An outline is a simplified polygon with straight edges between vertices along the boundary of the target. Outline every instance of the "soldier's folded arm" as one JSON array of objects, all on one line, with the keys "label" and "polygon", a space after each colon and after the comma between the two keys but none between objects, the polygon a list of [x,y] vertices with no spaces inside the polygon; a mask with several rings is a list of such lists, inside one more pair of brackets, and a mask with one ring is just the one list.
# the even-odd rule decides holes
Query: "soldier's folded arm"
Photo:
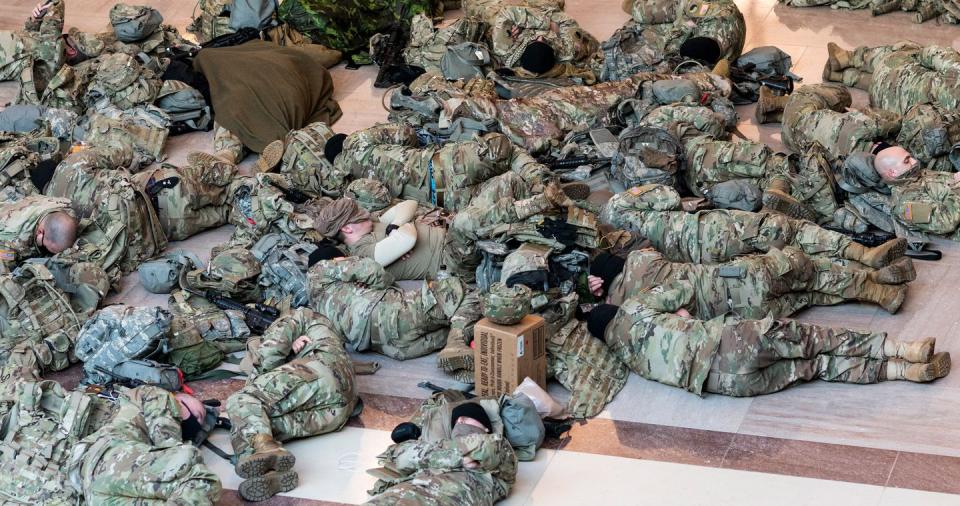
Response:
[{"label": "soldier's folded arm", "polygon": [[404,474],[411,474],[418,471],[428,469],[452,469],[460,467],[463,455],[459,449],[444,446],[444,441],[436,442],[429,442],[413,440],[398,444],[394,456],[394,464],[397,471]]},{"label": "soldier's folded arm", "polygon": [[133,407],[132,413],[141,413],[145,424],[146,433],[150,439],[151,445],[160,448],[169,448],[182,444],[182,428],[180,422],[180,411],[178,403],[173,394],[159,387],[145,386],[131,390],[129,397],[124,397]]},{"label": "soldier's folded arm", "polygon": [[395,230],[383,239],[376,243],[374,250],[374,258],[379,265],[388,266],[410,251],[415,247],[417,240],[417,232],[415,226],[411,223],[406,223]]},{"label": "soldier's folded arm", "polygon": [[410,222],[415,216],[419,205],[416,200],[405,200],[387,209],[379,218],[379,222],[399,226]]},{"label": "soldier's folded arm", "polygon": [[693,287],[689,282],[681,281],[676,281],[663,286],[662,290],[649,291],[637,295],[635,298],[642,301],[643,305],[655,310],[668,313],[672,313],[688,306],[694,300],[694,291]]}]

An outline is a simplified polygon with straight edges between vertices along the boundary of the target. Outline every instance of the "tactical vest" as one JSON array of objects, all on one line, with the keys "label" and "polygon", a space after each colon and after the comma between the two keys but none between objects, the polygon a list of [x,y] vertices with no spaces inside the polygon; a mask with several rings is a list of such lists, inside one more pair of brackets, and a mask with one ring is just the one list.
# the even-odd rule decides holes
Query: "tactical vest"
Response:
[{"label": "tactical vest", "polygon": [[196,7],[201,11],[198,17],[195,9],[193,22],[187,27],[187,31],[196,35],[198,43],[205,43],[217,37],[235,32],[230,26],[230,8],[233,4],[233,0],[199,0]]},{"label": "tactical vest", "polygon": [[[53,370],[65,369],[72,360],[71,344],[78,334],[82,323],[71,307],[67,296],[56,286],[53,274],[45,267],[39,264],[25,263],[14,274],[0,275],[0,364],[6,363],[11,350],[20,343],[41,344],[45,340],[53,346],[51,364],[43,364]],[[42,350],[48,346],[37,347]]]},{"label": "tactical vest", "polygon": [[587,418],[595,416],[601,412],[606,404],[625,386],[630,370],[609,348],[605,343],[589,334],[584,323],[576,320],[570,320],[556,332],[548,332],[547,351],[548,364],[547,377],[553,377],[572,393],[567,405],[567,411],[576,418]]},{"label": "tactical vest", "polygon": [[683,166],[684,154],[683,147],[675,137],[664,129],[642,126],[627,128],[619,136],[619,146],[611,161],[611,172],[614,178],[627,188],[648,184],[662,184],[675,186],[677,173]]},{"label": "tactical vest", "polygon": [[19,387],[16,403],[6,418],[0,446],[0,500],[23,504],[62,505],[77,505],[82,497],[70,484],[66,473],[66,465],[73,447],[84,437],[96,429],[99,421],[105,420],[112,405],[81,392],[67,392],[55,381],[26,382]]},{"label": "tactical vest", "polygon": [[[264,252],[262,257],[258,257],[262,264],[259,282],[268,305],[293,308],[306,306],[309,300],[307,282],[308,256],[317,249],[316,245],[306,242],[293,244],[287,244],[279,243],[268,251]],[[257,256],[256,245],[253,250]],[[271,234],[265,238],[279,234]],[[257,247],[263,242],[262,238]]]},{"label": "tactical vest", "polygon": [[324,122],[315,122],[301,129],[292,131],[287,134],[280,172],[288,176],[293,186],[312,196],[321,196],[325,195],[323,181],[325,172],[329,174],[334,170],[333,165],[326,159],[324,151],[326,143],[334,134]]},{"label": "tactical vest", "polygon": [[41,193],[30,180],[30,170],[38,163],[38,156],[28,150],[23,146],[11,146],[0,151],[0,202],[13,202],[25,196]]}]

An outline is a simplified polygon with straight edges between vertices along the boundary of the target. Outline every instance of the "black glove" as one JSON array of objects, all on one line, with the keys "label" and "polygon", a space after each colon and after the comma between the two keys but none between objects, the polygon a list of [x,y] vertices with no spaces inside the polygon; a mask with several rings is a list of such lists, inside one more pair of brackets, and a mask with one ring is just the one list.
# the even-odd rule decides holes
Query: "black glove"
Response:
[{"label": "black glove", "polygon": [[399,225],[393,224],[392,223],[386,226],[386,235],[390,235],[393,231],[399,228]]},{"label": "black glove", "polygon": [[563,221],[550,218],[545,218],[541,224],[537,226],[538,232],[546,238],[552,238],[567,246],[575,244],[577,237],[577,231],[576,227]]},{"label": "black glove", "polygon": [[401,443],[406,441],[419,439],[422,431],[420,427],[413,423],[409,422],[403,422],[396,426],[391,433],[391,439],[396,443]]}]

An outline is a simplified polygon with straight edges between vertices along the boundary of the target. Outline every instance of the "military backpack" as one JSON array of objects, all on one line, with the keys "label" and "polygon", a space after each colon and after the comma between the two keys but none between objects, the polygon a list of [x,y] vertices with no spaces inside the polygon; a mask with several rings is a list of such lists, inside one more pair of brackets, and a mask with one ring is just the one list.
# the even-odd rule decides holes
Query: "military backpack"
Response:
[{"label": "military backpack", "polygon": [[161,357],[167,348],[167,336],[172,320],[172,315],[164,309],[157,307],[139,307],[120,305],[114,305],[102,309],[83,325],[76,342],[76,357],[84,362],[84,384],[106,384],[118,378],[115,369],[126,361]]}]

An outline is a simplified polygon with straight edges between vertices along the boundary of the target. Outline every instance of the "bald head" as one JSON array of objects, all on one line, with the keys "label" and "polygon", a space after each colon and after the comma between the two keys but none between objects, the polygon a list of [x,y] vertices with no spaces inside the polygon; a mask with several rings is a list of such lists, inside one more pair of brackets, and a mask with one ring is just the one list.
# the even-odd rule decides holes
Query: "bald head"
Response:
[{"label": "bald head", "polygon": [[36,238],[38,245],[43,247],[52,254],[57,254],[71,247],[76,241],[78,225],[76,218],[66,212],[58,211],[49,214],[41,220],[38,226]]},{"label": "bald head", "polygon": [[893,146],[884,149],[878,152],[875,157],[874,166],[878,173],[884,180],[889,181],[895,180],[902,175],[908,172],[920,163],[907,150],[899,146]]}]

